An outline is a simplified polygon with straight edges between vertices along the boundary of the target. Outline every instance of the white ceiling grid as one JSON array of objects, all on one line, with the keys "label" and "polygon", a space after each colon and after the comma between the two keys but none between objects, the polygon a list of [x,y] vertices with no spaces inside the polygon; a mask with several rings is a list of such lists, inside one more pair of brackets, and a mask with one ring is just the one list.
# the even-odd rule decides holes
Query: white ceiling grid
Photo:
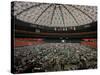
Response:
[{"label": "white ceiling grid", "polygon": [[55,27],[65,27],[74,26],[78,26],[91,23],[92,22],[98,21],[97,20],[97,7],[95,6],[88,6],[74,5],[70,5],[64,4],[66,5],[60,4],[54,4],[42,3],[26,2],[14,2],[14,17],[15,15],[17,19],[30,23],[35,24],[46,26]]}]

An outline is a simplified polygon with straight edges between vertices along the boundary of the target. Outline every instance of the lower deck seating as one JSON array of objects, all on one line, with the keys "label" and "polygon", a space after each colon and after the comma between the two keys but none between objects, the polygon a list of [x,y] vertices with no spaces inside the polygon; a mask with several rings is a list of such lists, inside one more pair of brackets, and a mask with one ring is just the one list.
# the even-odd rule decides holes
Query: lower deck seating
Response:
[{"label": "lower deck seating", "polygon": [[60,71],[69,70],[86,69],[93,69],[97,67],[97,50],[96,48],[92,48],[88,46],[80,44],[81,43],[45,43],[41,45],[36,45],[20,47],[14,48],[14,70],[16,73],[35,72],[42,72],[47,71],[45,72],[52,71]]}]

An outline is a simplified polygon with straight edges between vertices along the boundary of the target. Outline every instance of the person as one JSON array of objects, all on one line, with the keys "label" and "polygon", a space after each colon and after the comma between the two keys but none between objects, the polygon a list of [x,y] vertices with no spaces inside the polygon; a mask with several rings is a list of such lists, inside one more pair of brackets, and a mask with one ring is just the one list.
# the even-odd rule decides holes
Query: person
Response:
[{"label": "person", "polygon": [[62,59],[60,64],[61,66],[61,70],[64,70],[64,60]]},{"label": "person", "polygon": [[79,69],[87,69],[87,67],[86,58],[82,55],[80,55],[80,60],[79,65]]}]

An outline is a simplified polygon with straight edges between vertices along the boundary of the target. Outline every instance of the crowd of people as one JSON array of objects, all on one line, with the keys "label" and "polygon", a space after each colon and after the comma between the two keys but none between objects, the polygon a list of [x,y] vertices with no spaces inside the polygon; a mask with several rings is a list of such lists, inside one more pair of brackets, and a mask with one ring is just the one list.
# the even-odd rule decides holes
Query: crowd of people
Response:
[{"label": "crowd of people", "polygon": [[92,69],[97,68],[97,50],[96,48],[92,48],[88,46],[83,45],[79,43],[43,43],[45,44],[37,45],[27,46],[14,48],[14,72],[17,73],[21,73],[38,72],[42,72],[59,71],[73,70],[88,69]]}]

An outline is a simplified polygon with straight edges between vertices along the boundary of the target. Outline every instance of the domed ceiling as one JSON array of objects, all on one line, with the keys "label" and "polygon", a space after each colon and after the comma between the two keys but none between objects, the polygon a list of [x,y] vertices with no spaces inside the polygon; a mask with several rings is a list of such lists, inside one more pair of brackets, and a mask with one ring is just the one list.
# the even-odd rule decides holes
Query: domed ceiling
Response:
[{"label": "domed ceiling", "polygon": [[56,27],[62,27],[77,26],[88,24],[94,22],[98,21],[97,20],[97,7],[95,6],[89,6],[73,5],[63,4],[65,5],[61,4],[55,4],[43,3],[27,2],[16,2],[18,1],[14,2],[14,14],[13,14],[16,18],[25,22],[32,23],[30,24],[35,24],[43,26]]}]

